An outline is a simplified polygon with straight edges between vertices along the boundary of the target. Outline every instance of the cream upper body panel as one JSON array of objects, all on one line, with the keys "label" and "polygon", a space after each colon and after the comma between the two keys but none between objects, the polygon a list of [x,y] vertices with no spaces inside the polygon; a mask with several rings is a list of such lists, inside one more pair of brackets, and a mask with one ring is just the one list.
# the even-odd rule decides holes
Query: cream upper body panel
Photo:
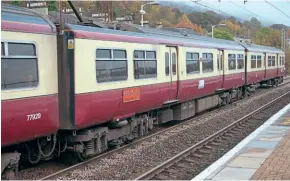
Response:
[{"label": "cream upper body panel", "polygon": [[1,90],[1,100],[6,100],[22,98],[42,96],[54,94],[58,93],[57,69],[57,55],[56,36],[52,35],[38,34],[17,32],[1,31],[2,35],[1,36],[1,42],[12,42],[29,43],[33,43],[35,46],[37,59],[38,77],[38,85],[34,87],[26,88],[21,88],[9,89]]},{"label": "cream upper body panel", "polygon": [[[138,86],[154,84],[169,82],[171,81],[170,76],[166,76],[165,71],[165,45],[157,45],[143,44],[133,43],[119,42],[105,41],[82,39],[75,39],[75,92],[76,94],[99,91],[119,89],[122,88]],[[96,50],[101,48],[111,49],[115,49],[126,50],[127,56],[127,73],[128,77],[127,80],[116,81],[106,82],[97,82],[96,65]],[[156,51],[157,65],[157,76],[153,78],[135,79],[134,76],[134,59],[133,54],[135,50],[139,50]]]},{"label": "cream upper body panel", "polygon": [[[265,54],[260,52],[248,52],[247,55],[247,72],[252,72],[265,70]],[[256,68],[252,68],[251,66],[252,56],[255,56],[256,58],[256,64]],[[257,61],[258,63],[257,57],[260,56],[261,56],[261,67],[258,67],[257,65],[258,65]],[[267,62],[266,63],[267,65]]]},{"label": "cream upper body panel", "polygon": [[[217,62],[218,50],[216,49],[196,48],[188,47],[180,47],[179,50],[179,70],[180,80],[186,80],[202,78],[211,77],[219,75],[219,71],[217,68]],[[187,73],[187,64],[186,60],[187,58],[187,53],[198,53],[199,59],[199,72]],[[212,54],[213,58],[213,71],[203,71],[203,67],[202,58],[203,53],[207,53]]]},{"label": "cream upper body panel", "polygon": [[[277,63],[279,63],[277,59],[277,54],[271,53],[266,53],[266,69],[277,69]],[[269,56],[275,57],[275,66],[269,66],[268,62],[269,60]]]},{"label": "cream upper body panel", "polygon": [[[245,72],[245,52],[243,51],[236,51],[228,50],[224,50],[224,64],[223,62],[224,73],[225,75],[229,75],[232,74]],[[229,64],[229,55],[230,55],[233,54],[235,55],[236,64],[234,68],[235,69],[230,69]],[[243,55],[243,64],[244,62],[243,68],[238,69],[238,58],[237,56],[239,55]]]},{"label": "cream upper body panel", "polygon": [[285,67],[285,54],[279,54],[278,57],[278,67],[282,68]]}]

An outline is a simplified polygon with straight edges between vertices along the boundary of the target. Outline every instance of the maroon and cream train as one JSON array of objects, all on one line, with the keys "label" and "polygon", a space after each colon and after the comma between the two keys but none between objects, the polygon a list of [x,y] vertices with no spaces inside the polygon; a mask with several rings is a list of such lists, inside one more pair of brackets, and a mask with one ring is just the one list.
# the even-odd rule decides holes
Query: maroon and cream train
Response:
[{"label": "maroon and cream train", "polygon": [[238,44],[234,42],[194,36],[173,35],[163,35],[151,33],[138,33],[76,25],[65,25],[64,35],[57,33],[56,28],[46,17],[39,16],[26,9],[7,6],[2,6],[1,23],[2,27],[1,32],[1,95],[2,117],[1,121],[2,151],[1,156],[2,176],[11,177],[18,166],[20,158],[36,163],[41,160],[50,158],[65,151],[71,153],[81,160],[104,151],[110,146],[117,146],[149,132],[155,125],[174,120],[181,120],[193,116],[197,113],[216,106],[229,103],[234,99],[239,99],[255,90],[256,86],[262,83],[277,85],[283,81],[285,57],[282,51],[274,48],[248,44]]}]

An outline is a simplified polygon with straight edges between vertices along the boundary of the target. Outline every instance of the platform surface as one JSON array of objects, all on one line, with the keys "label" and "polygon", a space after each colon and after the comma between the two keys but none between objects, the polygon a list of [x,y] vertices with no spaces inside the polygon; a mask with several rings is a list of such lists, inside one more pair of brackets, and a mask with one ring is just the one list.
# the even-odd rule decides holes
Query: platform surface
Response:
[{"label": "platform surface", "polygon": [[194,178],[191,180],[267,180],[290,180],[290,104],[284,107],[284,108],[274,115],[261,126],[222,157]]}]

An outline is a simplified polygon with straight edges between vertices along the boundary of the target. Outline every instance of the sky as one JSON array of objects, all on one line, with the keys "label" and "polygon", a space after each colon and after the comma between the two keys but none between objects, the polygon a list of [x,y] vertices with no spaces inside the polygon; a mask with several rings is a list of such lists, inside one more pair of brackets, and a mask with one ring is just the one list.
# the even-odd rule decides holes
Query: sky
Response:
[{"label": "sky", "polygon": [[[244,5],[244,0],[219,0],[204,0],[197,0],[198,2],[199,3],[209,7],[211,7],[231,15],[235,17],[239,20],[248,20],[253,16],[257,18],[264,26],[268,26],[274,24],[282,24],[290,26],[290,0],[248,0]],[[175,2],[182,3],[194,8],[201,8],[205,10],[211,10],[195,3],[192,1],[197,1],[195,0],[174,0]],[[286,14],[286,16],[278,10],[271,6],[270,4],[276,7]]]}]

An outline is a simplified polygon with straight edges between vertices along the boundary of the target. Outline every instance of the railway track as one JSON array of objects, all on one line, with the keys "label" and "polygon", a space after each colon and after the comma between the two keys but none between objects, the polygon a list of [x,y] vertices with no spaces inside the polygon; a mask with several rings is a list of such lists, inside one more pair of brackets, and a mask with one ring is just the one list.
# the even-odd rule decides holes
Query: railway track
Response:
[{"label": "railway track", "polygon": [[233,123],[212,135],[197,143],[157,166],[149,171],[133,180],[166,180],[176,178],[174,175],[181,172],[185,172],[190,171],[192,163],[196,163],[197,159],[204,157],[210,157],[213,150],[217,151],[219,147],[223,144],[225,144],[225,140],[233,140],[237,137],[239,137],[243,130],[249,126],[253,123],[263,119],[263,114],[274,105],[285,97],[290,95],[290,91],[273,100],[267,104],[254,111]]},{"label": "railway track", "polygon": [[[170,127],[149,135],[145,137],[138,139],[131,143],[123,146],[119,148],[109,151],[105,153],[92,158],[86,161],[66,168],[59,171],[55,172],[40,179],[38,180],[51,180],[56,179],[60,177],[73,170],[78,169],[84,168],[85,166],[89,164],[105,157],[107,157],[113,154],[129,148],[134,146],[157,135],[164,133],[168,131],[173,130],[178,127],[190,123],[188,122],[193,122],[200,119],[209,113],[213,113],[213,114],[220,111],[222,109],[227,109],[227,108],[232,105],[228,105],[218,109],[214,109],[201,114],[180,123]],[[286,78],[284,83],[281,85],[284,85],[290,83],[290,79],[288,78]],[[237,100],[239,101],[235,101],[236,104],[241,101],[243,100]]]}]

